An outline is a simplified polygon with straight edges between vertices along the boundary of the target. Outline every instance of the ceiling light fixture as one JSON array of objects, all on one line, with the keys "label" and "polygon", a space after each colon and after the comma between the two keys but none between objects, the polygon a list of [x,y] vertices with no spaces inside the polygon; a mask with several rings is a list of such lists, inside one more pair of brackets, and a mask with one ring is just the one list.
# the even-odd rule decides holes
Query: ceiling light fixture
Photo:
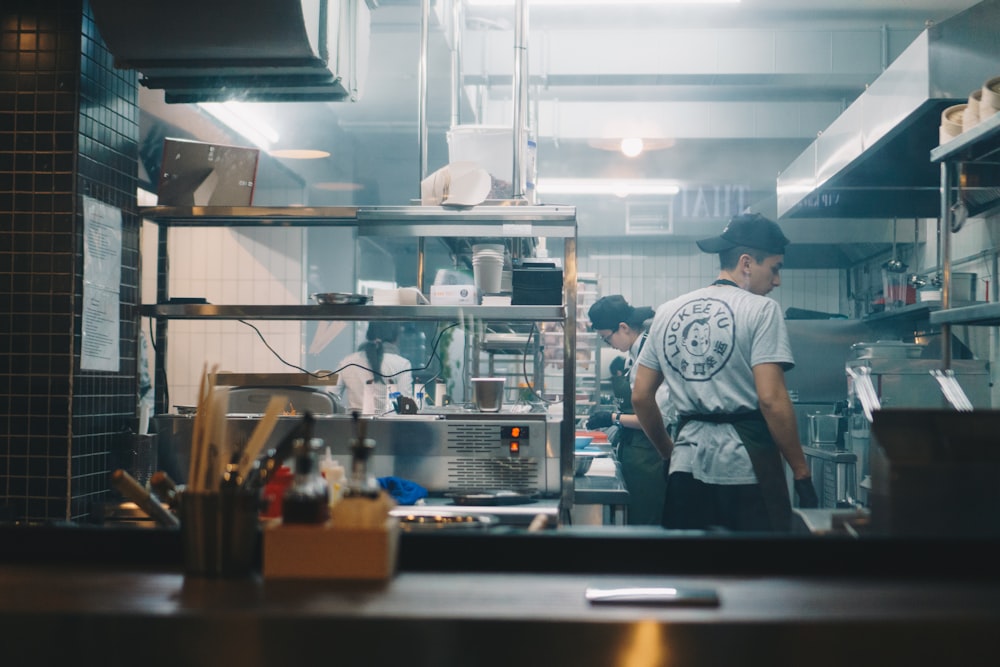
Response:
[{"label": "ceiling light fixture", "polygon": [[[527,0],[531,6],[575,6],[598,5],[612,5],[616,6],[625,4],[638,5],[679,5],[722,4],[738,4],[742,0],[617,0],[613,3],[609,3],[608,0]],[[470,6],[509,6],[514,4],[515,0],[466,0],[466,4]]]},{"label": "ceiling light fixture", "polygon": [[659,179],[630,179],[540,178],[537,185],[538,194],[557,194],[614,195],[620,197],[632,195],[675,195],[680,192],[680,188],[675,182]]},{"label": "ceiling light fixture", "polygon": [[260,119],[242,103],[231,101],[219,103],[198,103],[198,106],[265,151],[269,150],[272,145],[278,141],[279,135],[277,131]]},{"label": "ceiling light fixture", "polygon": [[320,159],[328,157],[331,155],[328,151],[313,149],[278,149],[272,150],[267,153],[275,158],[307,160],[312,159]]},{"label": "ceiling light fixture", "polygon": [[644,146],[642,138],[632,137],[621,139],[620,147],[622,154],[629,158],[636,157],[642,153]]}]

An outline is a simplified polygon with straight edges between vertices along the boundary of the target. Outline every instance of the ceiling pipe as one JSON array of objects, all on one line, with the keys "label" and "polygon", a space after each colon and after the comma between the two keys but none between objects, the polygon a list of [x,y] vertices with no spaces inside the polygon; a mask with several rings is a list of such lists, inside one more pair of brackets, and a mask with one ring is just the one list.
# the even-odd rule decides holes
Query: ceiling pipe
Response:
[{"label": "ceiling pipe", "polygon": [[452,0],[451,25],[451,32],[452,36],[451,43],[451,76],[452,86],[451,109],[451,119],[450,126],[453,128],[461,124],[461,110],[463,74],[461,65],[462,61],[462,37],[464,22],[464,14],[461,0]]},{"label": "ceiling pipe", "polygon": [[525,143],[522,139],[525,133],[526,118],[528,107],[527,101],[528,63],[528,13],[527,0],[516,0],[515,13],[513,90],[514,113],[513,124],[513,168],[512,179],[514,199],[523,199],[525,195],[525,179],[521,166],[524,162]]},{"label": "ceiling pipe", "polygon": [[430,0],[421,0],[420,40],[418,70],[418,135],[419,157],[419,178],[417,184],[417,197],[420,197],[420,185],[426,177],[428,165],[427,154],[427,140],[428,136],[427,127],[427,80]]}]

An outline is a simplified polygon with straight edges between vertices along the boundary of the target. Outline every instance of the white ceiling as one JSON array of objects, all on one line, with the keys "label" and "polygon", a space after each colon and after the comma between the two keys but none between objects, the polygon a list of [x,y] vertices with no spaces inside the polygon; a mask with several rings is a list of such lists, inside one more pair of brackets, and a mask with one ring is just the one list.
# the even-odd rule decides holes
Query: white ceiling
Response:
[{"label": "white ceiling", "polygon": [[[970,0],[743,0],[740,5],[639,7],[613,1],[584,9],[538,7],[529,9],[529,112],[538,133],[538,178],[620,176],[672,179],[692,186],[747,185],[756,201],[773,191],[775,177],[833,120],[930,21],[940,21],[977,3]],[[350,204],[404,204],[417,195],[421,171],[418,146],[418,75],[420,0],[382,0],[373,12],[369,75],[358,103],[289,102],[252,105],[281,133],[275,148],[316,148],[330,151],[332,157],[307,162],[283,160],[260,176],[261,193],[267,190],[266,176],[287,170],[303,182],[300,201],[257,203]],[[461,47],[465,97],[459,122],[512,125],[513,8],[466,11]],[[436,0],[430,28],[427,92],[428,171],[448,162],[445,133],[452,123],[449,14],[443,0]],[[145,133],[159,125],[184,128],[196,138],[217,140],[210,123],[197,119],[188,105],[164,105],[157,91],[142,91]],[[621,234],[624,230],[625,201],[579,197],[581,235]],[[630,159],[594,145],[630,134],[673,141],[672,147]],[[355,183],[359,189],[324,189],[321,183]]]}]

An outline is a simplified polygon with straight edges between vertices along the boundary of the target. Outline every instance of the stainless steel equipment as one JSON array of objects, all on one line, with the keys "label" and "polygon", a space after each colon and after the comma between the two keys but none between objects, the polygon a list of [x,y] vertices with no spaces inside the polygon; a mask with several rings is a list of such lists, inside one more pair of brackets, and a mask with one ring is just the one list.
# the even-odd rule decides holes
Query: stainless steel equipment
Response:
[{"label": "stainless steel equipment", "polygon": [[[558,497],[560,492],[560,469],[559,448],[561,420],[551,418],[544,413],[479,413],[457,408],[442,408],[440,413],[388,416],[367,422],[367,436],[377,441],[370,464],[376,477],[396,476],[421,484],[431,495],[459,494],[503,490],[543,497]],[[352,420],[347,414],[316,415],[314,435],[322,439],[336,460],[345,465],[350,463],[349,440],[354,437]],[[178,454],[180,466],[186,472],[193,416],[161,415],[155,418],[161,441]],[[235,441],[246,440],[259,419],[252,415],[228,415],[228,436]],[[300,421],[300,417],[281,417],[265,448],[273,447]]]},{"label": "stainless steel equipment", "polygon": [[[857,382],[853,380],[850,371],[860,374],[863,367],[870,378],[882,408],[919,408],[938,409],[948,405],[931,371],[941,368],[941,361],[936,359],[886,358],[876,356],[851,360],[846,363],[848,395],[848,426],[845,435],[845,448],[856,455],[858,463],[859,499],[867,505],[868,493],[863,482],[869,477],[873,480],[883,474],[887,462],[879,447],[872,447],[871,423],[864,413]],[[989,408],[990,399],[988,362],[980,360],[954,360],[952,366],[956,378],[976,408]]]}]

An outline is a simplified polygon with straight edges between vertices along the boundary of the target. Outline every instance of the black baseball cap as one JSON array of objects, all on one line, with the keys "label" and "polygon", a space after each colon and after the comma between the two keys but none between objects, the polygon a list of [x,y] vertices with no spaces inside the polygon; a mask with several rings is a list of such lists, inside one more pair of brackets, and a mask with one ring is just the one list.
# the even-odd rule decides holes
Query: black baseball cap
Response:
[{"label": "black baseball cap", "polygon": [[697,241],[698,247],[703,251],[709,253],[719,253],[738,246],[743,246],[767,252],[773,255],[783,255],[785,247],[790,243],[789,239],[784,235],[777,223],[759,214],[744,214],[733,217],[719,236]]},{"label": "black baseball cap", "polygon": [[588,315],[593,330],[613,330],[618,328],[620,323],[624,322],[628,323],[632,317],[635,308],[628,303],[622,295],[609,295],[599,299],[589,308]]}]

